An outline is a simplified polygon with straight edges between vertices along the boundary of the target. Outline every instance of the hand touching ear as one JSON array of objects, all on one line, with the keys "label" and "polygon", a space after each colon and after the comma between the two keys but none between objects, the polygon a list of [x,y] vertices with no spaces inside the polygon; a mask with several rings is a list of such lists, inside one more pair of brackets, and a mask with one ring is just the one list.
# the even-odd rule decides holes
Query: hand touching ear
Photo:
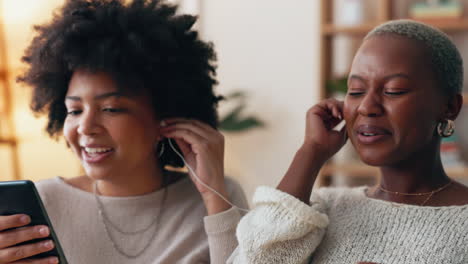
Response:
[{"label": "hand touching ear", "polygon": [[308,110],[306,118],[306,129],[304,141],[304,145],[314,149],[322,156],[324,160],[327,160],[340,150],[346,142],[347,139],[345,127],[336,132],[333,128],[339,124],[343,119],[343,102],[332,98],[333,99],[327,99],[320,102]]},{"label": "hand touching ear", "polygon": [[347,139],[345,126],[338,131],[334,129],[339,123],[343,121],[343,102],[335,99],[326,99],[315,105],[308,110],[306,117],[306,129],[303,144],[297,152],[287,172],[281,181],[277,188],[280,190],[289,194],[308,204],[313,186],[316,178],[323,164],[339,150],[345,144]]},{"label": "hand touching ear", "polygon": [[201,181],[225,197],[227,197],[227,193],[224,178],[224,137],[220,132],[208,125],[197,120],[178,118],[164,119],[165,126],[161,126],[161,133],[165,138],[173,139],[180,149],[187,163],[195,172],[199,179],[190,173],[190,176],[196,187],[202,196],[209,214],[214,214],[229,209],[230,205],[228,204],[217,195],[200,182]]}]

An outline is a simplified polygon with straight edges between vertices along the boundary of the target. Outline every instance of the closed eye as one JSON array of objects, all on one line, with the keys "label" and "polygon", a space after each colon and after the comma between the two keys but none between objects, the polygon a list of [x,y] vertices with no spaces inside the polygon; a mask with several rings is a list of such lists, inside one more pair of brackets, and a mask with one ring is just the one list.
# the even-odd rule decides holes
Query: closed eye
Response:
[{"label": "closed eye", "polygon": [[104,112],[115,113],[123,112],[124,110],[125,109],[115,108],[104,108],[103,110]]},{"label": "closed eye", "polygon": [[364,94],[364,92],[348,92],[348,95],[353,96],[358,96]]},{"label": "closed eye", "polygon": [[392,96],[397,95],[401,95],[407,93],[406,91],[400,91],[398,92],[385,92],[386,95],[394,95]]},{"label": "closed eye", "polygon": [[67,114],[67,115],[74,116],[78,115],[82,113],[82,110],[70,110],[72,111],[68,111]]}]

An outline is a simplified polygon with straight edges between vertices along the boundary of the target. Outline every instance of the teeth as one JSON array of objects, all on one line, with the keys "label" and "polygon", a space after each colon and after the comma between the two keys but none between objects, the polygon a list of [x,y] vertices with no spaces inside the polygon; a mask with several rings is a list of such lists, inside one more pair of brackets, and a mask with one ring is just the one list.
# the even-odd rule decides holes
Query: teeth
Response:
[{"label": "teeth", "polygon": [[361,133],[365,136],[374,136],[377,134],[371,133]]},{"label": "teeth", "polygon": [[85,147],[85,151],[88,153],[92,154],[99,153],[104,153],[112,150],[112,148],[91,148]]}]

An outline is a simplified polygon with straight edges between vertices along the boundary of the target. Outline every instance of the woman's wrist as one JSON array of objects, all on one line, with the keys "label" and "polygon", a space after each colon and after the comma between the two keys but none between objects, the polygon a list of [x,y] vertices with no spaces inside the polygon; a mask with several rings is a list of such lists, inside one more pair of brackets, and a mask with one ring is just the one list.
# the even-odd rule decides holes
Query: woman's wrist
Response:
[{"label": "woman's wrist", "polygon": [[322,150],[322,147],[318,144],[312,142],[306,141],[304,141],[304,142],[301,146],[296,153],[296,155],[302,155],[307,159],[309,160],[311,164],[315,165],[315,167],[321,168],[321,167],[329,158],[326,150]]},{"label": "woman's wrist", "polygon": [[[207,191],[201,194],[206,208],[208,213],[208,215],[212,215],[220,213],[227,210],[231,208],[232,206],[223,199],[217,194],[210,190]],[[217,188],[212,188],[215,190],[221,195],[227,199],[229,199],[227,192],[224,186],[223,187]]]},{"label": "woman's wrist", "polygon": [[299,159],[309,171],[311,173],[318,173],[322,167],[329,158],[327,153],[319,148],[316,144],[308,143],[304,143],[298,150],[295,155],[294,160]]},{"label": "woman's wrist", "polygon": [[277,189],[292,195],[304,202],[308,203],[313,186],[318,173],[326,160],[323,155],[318,151],[312,145],[304,144],[297,152],[290,167],[278,186]]}]

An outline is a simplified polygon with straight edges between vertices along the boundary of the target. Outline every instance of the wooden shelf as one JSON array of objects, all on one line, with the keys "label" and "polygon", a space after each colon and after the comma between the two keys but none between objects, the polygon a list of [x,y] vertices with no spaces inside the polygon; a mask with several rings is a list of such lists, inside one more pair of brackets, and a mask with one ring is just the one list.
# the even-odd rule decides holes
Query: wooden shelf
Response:
[{"label": "wooden shelf", "polygon": [[17,141],[14,139],[10,139],[0,138],[0,145],[4,144],[9,145],[13,145],[13,146],[17,144]]},{"label": "wooden shelf", "polygon": [[[358,25],[352,26],[343,26],[331,24],[324,24],[322,27],[322,34],[331,36],[336,34],[353,35],[364,35],[368,33],[372,29],[382,23],[380,22],[370,22]],[[451,32],[464,31],[468,30],[468,19],[464,19],[444,20],[430,21],[432,20],[419,20],[422,22],[427,23],[435,27],[447,32]]]},{"label": "wooden shelf", "polygon": [[[367,165],[359,163],[348,163],[344,164],[327,164],[321,169],[321,174],[328,175],[339,173],[350,177],[359,178],[370,178],[377,177],[380,173],[379,169],[376,167],[367,166]],[[468,179],[468,167],[461,167],[449,168],[445,169],[449,176],[455,179]]]},{"label": "wooden shelf", "polygon": [[373,28],[379,24],[377,23],[364,23],[366,24],[362,24],[354,26],[343,26],[331,24],[324,24],[322,27],[322,34],[327,35],[343,34],[352,35],[364,35],[368,33]]},{"label": "wooden shelf", "polygon": [[[9,66],[10,68],[8,57],[9,55],[7,47],[6,35],[4,28],[5,24],[3,19],[0,19],[0,96],[0,100],[2,107],[2,131],[8,132],[0,136],[0,146],[6,146],[10,151],[10,162],[12,170],[12,178],[18,181],[21,177],[19,152],[18,147],[18,142],[15,137],[16,133],[15,123],[13,119],[13,90],[11,86],[10,79]],[[8,166],[7,162],[2,162],[0,166]],[[0,6],[0,12],[4,13],[4,9]]]}]

